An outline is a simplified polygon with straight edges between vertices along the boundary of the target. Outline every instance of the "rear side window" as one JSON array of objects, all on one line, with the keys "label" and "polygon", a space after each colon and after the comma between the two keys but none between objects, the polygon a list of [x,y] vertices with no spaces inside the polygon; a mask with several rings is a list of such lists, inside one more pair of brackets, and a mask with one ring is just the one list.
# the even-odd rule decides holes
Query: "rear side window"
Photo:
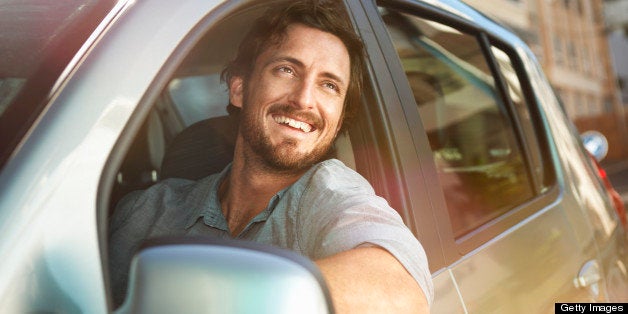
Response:
[{"label": "rear side window", "polygon": [[229,101],[226,83],[221,82],[220,73],[212,73],[210,74],[176,78],[172,80],[168,87],[168,92],[177,111],[186,126],[190,125],[206,118],[218,116],[226,114],[226,105]]},{"label": "rear side window", "polygon": [[[499,93],[483,49],[477,37],[439,23],[385,9],[379,9],[390,34],[414,95],[418,111],[427,134],[445,197],[455,238],[460,238],[532,198],[535,194],[526,157],[517,136],[516,125]],[[509,90],[522,99],[520,89],[514,81]]]}]

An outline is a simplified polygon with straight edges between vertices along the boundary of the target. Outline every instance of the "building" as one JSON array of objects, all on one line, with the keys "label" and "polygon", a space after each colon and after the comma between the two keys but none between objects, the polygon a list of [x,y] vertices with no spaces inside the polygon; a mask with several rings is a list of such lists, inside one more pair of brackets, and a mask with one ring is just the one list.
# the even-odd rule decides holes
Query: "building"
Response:
[{"label": "building", "polygon": [[605,0],[605,11],[606,23],[609,35],[609,40],[611,52],[613,59],[614,65],[618,78],[622,101],[624,105],[628,105],[628,0]]},{"label": "building", "polygon": [[518,33],[522,39],[526,41],[536,55],[550,81],[558,93],[568,114],[580,131],[595,129],[606,135],[610,147],[607,160],[628,159],[628,130],[626,126],[627,109],[621,100],[618,82],[608,40],[607,24],[604,15],[604,2],[597,0],[592,1],[586,0],[465,0],[463,1],[508,26]]}]

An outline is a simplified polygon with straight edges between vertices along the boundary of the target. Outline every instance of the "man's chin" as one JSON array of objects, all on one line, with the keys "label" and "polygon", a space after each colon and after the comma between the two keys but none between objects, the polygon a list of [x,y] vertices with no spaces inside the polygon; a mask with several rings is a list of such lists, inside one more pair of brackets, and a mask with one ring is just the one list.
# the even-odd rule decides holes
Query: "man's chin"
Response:
[{"label": "man's chin", "polygon": [[269,170],[287,173],[295,173],[302,172],[327,157],[332,143],[327,143],[326,145],[307,143],[290,138],[284,138],[276,142],[273,141],[259,133],[256,133],[251,130],[243,130],[248,132],[244,132],[244,139],[249,145],[252,152],[257,155]]},{"label": "man's chin", "polygon": [[284,147],[274,149],[271,154],[265,156],[266,164],[276,170],[284,172],[300,172],[308,169],[315,164],[325,159],[328,155],[327,150],[323,150],[308,152],[302,152],[296,151],[292,146],[292,149]]},{"label": "man's chin", "polygon": [[317,158],[311,158],[311,156],[305,155],[284,154],[276,153],[270,156],[265,156],[266,164],[277,171],[288,172],[299,172],[309,168],[320,160]]}]

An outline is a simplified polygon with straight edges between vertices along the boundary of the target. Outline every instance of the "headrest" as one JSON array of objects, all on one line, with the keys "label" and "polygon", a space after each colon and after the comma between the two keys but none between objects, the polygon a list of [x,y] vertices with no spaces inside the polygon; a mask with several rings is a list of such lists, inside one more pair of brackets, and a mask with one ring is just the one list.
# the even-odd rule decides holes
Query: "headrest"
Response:
[{"label": "headrest", "polygon": [[194,180],[200,179],[208,175],[222,171],[232,160],[237,132],[237,123],[229,116],[221,116],[200,121],[188,127],[178,134],[171,142],[166,150],[161,166],[161,179],[172,178],[182,178]]}]

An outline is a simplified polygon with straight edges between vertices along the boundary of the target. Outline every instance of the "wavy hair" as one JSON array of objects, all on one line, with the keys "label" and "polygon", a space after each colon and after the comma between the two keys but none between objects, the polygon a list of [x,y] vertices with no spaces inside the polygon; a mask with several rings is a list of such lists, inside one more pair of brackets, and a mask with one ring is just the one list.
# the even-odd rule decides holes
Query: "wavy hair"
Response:
[{"label": "wavy hair", "polygon": [[[255,22],[240,44],[236,57],[226,66],[221,75],[222,80],[228,83],[234,77],[242,77],[246,83],[252,71],[258,56],[271,46],[281,44],[286,35],[288,26],[297,23],[335,35],[343,42],[349,54],[350,60],[350,79],[346,96],[344,102],[343,118],[341,132],[348,129],[358,110],[364,78],[364,46],[361,40],[354,31],[342,2],[338,0],[307,0],[303,1],[289,1],[271,7],[259,18]],[[229,112],[240,109],[230,105]]]}]

